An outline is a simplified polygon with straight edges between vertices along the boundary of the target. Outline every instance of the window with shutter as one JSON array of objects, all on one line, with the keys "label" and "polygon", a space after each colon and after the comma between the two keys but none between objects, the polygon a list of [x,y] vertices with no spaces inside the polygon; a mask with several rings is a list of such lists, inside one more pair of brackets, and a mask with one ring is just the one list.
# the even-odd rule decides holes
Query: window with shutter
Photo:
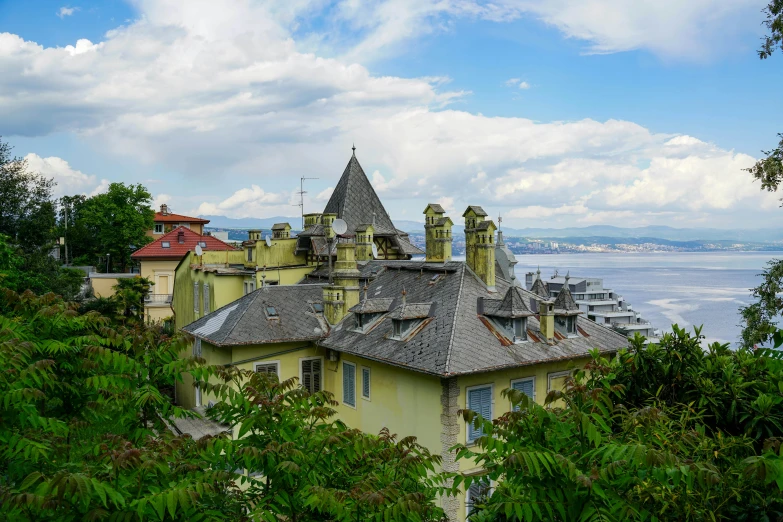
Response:
[{"label": "window with shutter", "polygon": [[194,306],[194,310],[195,314],[199,314],[199,284],[198,282],[194,282],[194,289],[193,287],[194,297],[193,302]]},{"label": "window with shutter", "polygon": [[[492,420],[492,386],[481,386],[467,389],[467,408],[479,414],[484,420]],[[483,431],[481,427],[476,428],[473,422],[468,424],[467,433],[467,442],[471,443],[483,435]]]},{"label": "window with shutter", "polygon": [[356,368],[354,364],[343,361],[343,403],[352,407],[356,406],[355,396],[356,386],[355,380],[356,372]]},{"label": "window with shutter", "polygon": [[279,377],[278,366],[278,362],[273,362],[271,363],[256,363],[255,370],[257,373],[261,373],[272,374]]},{"label": "window with shutter", "polygon": [[[528,396],[531,401],[535,400],[535,381],[533,377],[527,378],[511,381],[511,387],[516,390],[521,392]],[[514,407],[515,412],[519,409],[518,405]]]},{"label": "window with shutter", "polygon": [[466,492],[466,515],[469,516],[475,513],[477,506],[491,495],[491,489],[490,482],[485,478],[477,482],[473,482]]},{"label": "window with shutter", "polygon": [[362,397],[369,400],[370,398],[370,369],[363,366],[362,371]]},{"label": "window with shutter", "polygon": [[301,382],[303,387],[311,393],[315,393],[321,390],[322,380],[322,361],[319,357],[315,359],[307,359],[301,360]]},{"label": "window with shutter", "polygon": [[209,304],[210,296],[209,285],[205,283],[203,289],[203,312],[205,315],[210,313],[210,302]]}]

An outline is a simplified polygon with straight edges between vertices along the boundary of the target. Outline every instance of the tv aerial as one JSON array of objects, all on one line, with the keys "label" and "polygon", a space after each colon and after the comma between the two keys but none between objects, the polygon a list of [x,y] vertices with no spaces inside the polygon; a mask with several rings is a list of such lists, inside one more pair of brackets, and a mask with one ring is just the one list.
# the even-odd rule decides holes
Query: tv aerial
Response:
[{"label": "tv aerial", "polygon": [[203,254],[203,250],[201,246],[197,244],[195,248],[195,252],[197,256],[202,256]]},{"label": "tv aerial", "polygon": [[267,247],[271,247],[272,245],[271,237],[268,234],[265,238],[265,242]]},{"label": "tv aerial", "polygon": [[347,230],[347,224],[344,220],[337,218],[332,224],[332,229],[336,235],[340,235],[344,234]]},{"label": "tv aerial", "polygon": [[378,251],[377,247],[375,243],[372,243],[372,254],[374,259],[377,259],[378,257]]}]

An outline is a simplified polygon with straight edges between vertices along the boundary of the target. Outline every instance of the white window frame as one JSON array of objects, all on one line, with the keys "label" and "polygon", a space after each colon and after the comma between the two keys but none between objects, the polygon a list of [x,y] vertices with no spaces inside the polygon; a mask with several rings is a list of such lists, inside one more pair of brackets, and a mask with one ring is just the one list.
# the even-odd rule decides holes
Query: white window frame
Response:
[{"label": "white window frame", "polygon": [[[372,373],[371,368],[366,366],[360,366],[361,378],[361,398],[367,401],[371,401],[371,393]],[[367,370],[368,374],[368,394],[366,397],[364,394],[364,371]]]},{"label": "white window frame", "polygon": [[[493,420],[495,413],[495,404],[494,383],[486,383],[483,384],[466,387],[465,392],[465,409],[470,409],[469,402],[469,391],[478,389],[489,388],[491,397],[490,410],[490,418],[486,420]],[[465,426],[466,432],[465,437],[466,445],[471,446],[475,444],[475,440],[472,441],[469,439],[470,435],[470,430],[471,422],[465,422]]]},{"label": "white window frame", "polygon": [[552,380],[563,377],[571,376],[572,372],[569,370],[563,370],[565,371],[551,372],[546,375],[548,380],[547,385],[547,392],[552,391]]},{"label": "white window frame", "polygon": [[275,365],[277,370],[275,372],[279,380],[280,378],[280,360],[264,361],[258,361],[253,363],[253,369],[254,373],[257,372],[257,368],[260,366]]},{"label": "white window frame", "polygon": [[312,360],[321,360],[321,369],[320,390],[317,391],[324,391],[324,384],[323,380],[324,376],[324,356],[311,356],[308,357],[299,358],[298,368],[299,366],[299,380],[300,386],[303,386],[303,361]]},{"label": "white window frame", "polygon": [[155,223],[154,226],[153,233],[157,235],[165,234],[164,233],[164,224],[162,223]]},{"label": "white window frame", "polygon": [[[536,379],[534,375],[530,377],[524,377],[510,380],[510,386],[512,389],[515,383],[524,382],[532,382],[533,386],[533,396],[529,398],[534,402],[536,402]],[[513,409],[513,407],[510,408]]]},{"label": "white window frame", "polygon": [[[342,384],[342,404],[353,409],[356,409],[356,394],[357,378],[356,380],[357,372],[357,364],[347,361],[342,361],[342,372],[341,376]],[[345,401],[346,397],[345,382],[345,366],[349,366],[353,367],[354,377],[354,388],[353,392],[354,400],[353,406]]]}]

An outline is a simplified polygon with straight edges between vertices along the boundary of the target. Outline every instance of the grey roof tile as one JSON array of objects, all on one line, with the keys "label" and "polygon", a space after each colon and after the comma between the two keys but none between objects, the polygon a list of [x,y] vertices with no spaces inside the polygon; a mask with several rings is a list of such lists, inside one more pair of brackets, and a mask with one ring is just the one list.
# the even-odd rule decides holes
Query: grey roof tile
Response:
[{"label": "grey roof tile", "polygon": [[[289,286],[267,286],[259,289],[216,311],[197,320],[183,328],[184,331],[218,346],[226,346],[273,343],[287,341],[314,341],[328,334],[328,326],[321,315],[313,311],[311,304],[322,302],[322,285],[291,285]],[[277,313],[277,317],[270,317],[267,312],[267,307],[273,307]]]}]

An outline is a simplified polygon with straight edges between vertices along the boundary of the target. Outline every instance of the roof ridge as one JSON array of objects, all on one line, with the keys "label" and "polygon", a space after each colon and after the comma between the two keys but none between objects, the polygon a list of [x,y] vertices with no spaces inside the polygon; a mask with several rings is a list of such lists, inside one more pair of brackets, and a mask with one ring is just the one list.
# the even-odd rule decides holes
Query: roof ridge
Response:
[{"label": "roof ridge", "polygon": [[451,356],[455,334],[456,332],[458,313],[461,301],[461,296],[463,288],[466,263],[459,266],[462,270],[460,272],[460,282],[456,300],[456,306],[454,314],[454,319],[452,323],[452,331],[450,337],[446,356],[446,360],[444,370],[444,374],[449,374],[449,368],[451,360]]}]

